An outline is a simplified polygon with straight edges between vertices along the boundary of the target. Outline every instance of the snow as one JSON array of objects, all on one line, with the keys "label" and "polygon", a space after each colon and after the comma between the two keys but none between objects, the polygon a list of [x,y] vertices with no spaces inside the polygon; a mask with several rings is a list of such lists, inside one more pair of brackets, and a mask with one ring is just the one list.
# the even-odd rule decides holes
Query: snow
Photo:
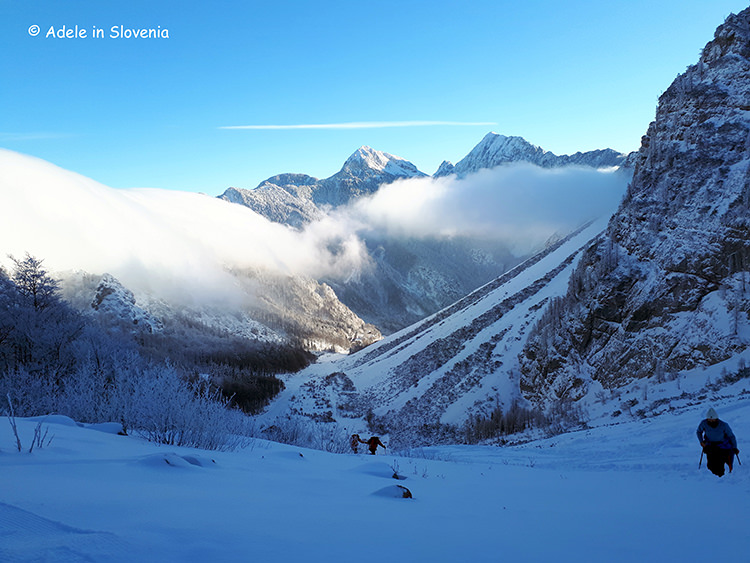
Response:
[{"label": "snow", "polygon": [[[352,397],[357,396],[378,416],[392,416],[399,419],[397,425],[402,432],[408,425],[420,427],[425,423],[463,424],[471,414],[486,413],[499,404],[506,410],[519,397],[518,362],[529,329],[544,313],[544,304],[566,292],[570,275],[586,245],[606,228],[607,218],[603,217],[582,229],[538,260],[530,260],[507,274],[507,280],[490,282],[454,305],[355,354],[329,357],[327,362],[319,361],[296,374],[282,375],[286,387],[259,418],[263,424],[270,425],[287,418],[290,412],[324,415],[328,411],[354,432],[363,422],[353,420],[349,406]],[[340,390],[327,382],[333,372],[344,372],[354,385],[352,389]],[[419,409],[419,414],[407,422],[403,414],[408,409]],[[449,356],[436,358],[450,346],[454,346]],[[499,307],[499,311],[488,318],[487,313]],[[488,353],[481,353],[482,348],[489,348]],[[430,370],[421,368],[429,362]],[[569,265],[560,267],[569,258]],[[536,285],[535,292],[527,289]],[[357,414],[364,415],[363,408]]]},{"label": "snow", "polygon": [[[377,456],[328,453],[257,440],[237,452],[211,452],[156,445],[134,436],[117,436],[107,424],[87,428],[61,416],[42,421],[53,440],[30,453],[16,451],[10,424],[0,424],[0,470],[4,478],[0,496],[0,559],[4,561],[347,561],[528,561],[743,560],[750,544],[750,477],[746,468],[735,463],[735,472],[719,479],[698,466],[700,454],[694,432],[708,405],[704,403],[656,417],[567,434],[510,447],[452,446],[397,453],[387,450]],[[712,403],[737,434],[740,447],[750,432],[750,403],[745,399],[717,400]],[[17,420],[22,443],[28,447],[39,419]],[[399,485],[410,489],[413,499],[401,498]],[[394,468],[403,479],[392,479]]]},{"label": "snow", "polygon": [[363,168],[385,173],[401,177],[416,177],[425,176],[412,163],[400,157],[383,152],[375,150],[367,146],[362,146],[349,157],[344,165],[344,169],[352,169]]}]

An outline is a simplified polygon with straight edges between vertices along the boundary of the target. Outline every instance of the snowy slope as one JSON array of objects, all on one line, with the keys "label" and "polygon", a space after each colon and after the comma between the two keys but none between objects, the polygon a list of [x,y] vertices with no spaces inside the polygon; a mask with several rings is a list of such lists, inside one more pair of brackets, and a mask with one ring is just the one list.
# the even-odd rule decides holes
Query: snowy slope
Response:
[{"label": "snowy slope", "polygon": [[[604,228],[606,221],[600,220],[585,227],[448,308],[353,355],[311,366],[301,373],[287,378],[286,389],[274,402],[263,417],[267,424],[272,424],[275,417],[285,417],[291,412],[347,425],[347,420],[374,416],[394,437],[414,443],[425,425],[460,425],[473,414],[487,414],[498,405],[506,408],[519,399],[517,359],[529,329],[540,317],[550,299],[565,293],[569,276],[581,253]],[[437,429],[422,439],[434,440]]]},{"label": "snowy slope", "polygon": [[[750,513],[750,465],[736,465],[734,473],[719,479],[698,466],[700,453],[694,433],[706,407],[696,406],[657,417],[582,431],[512,447],[450,446],[398,453],[388,449],[376,457],[309,450],[257,440],[237,452],[210,452],[150,444],[135,436],[126,437],[76,425],[69,419],[53,416],[44,423],[53,441],[31,453],[17,453],[9,424],[0,425],[0,468],[4,481],[0,494],[0,559],[11,563],[33,561],[373,561],[495,562],[499,560],[540,561],[744,561],[750,541],[747,524]],[[750,402],[708,397],[739,438],[740,456],[750,432]],[[707,518],[721,521],[721,541],[708,541],[699,532]],[[22,443],[28,448],[37,420],[18,420]],[[402,499],[399,485],[408,488],[414,498]],[[403,479],[393,480],[394,468]]]}]

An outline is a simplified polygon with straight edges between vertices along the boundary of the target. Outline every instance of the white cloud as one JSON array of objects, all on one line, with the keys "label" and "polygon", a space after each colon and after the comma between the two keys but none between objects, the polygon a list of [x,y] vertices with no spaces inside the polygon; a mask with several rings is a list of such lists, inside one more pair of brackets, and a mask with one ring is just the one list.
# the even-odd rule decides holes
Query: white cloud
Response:
[{"label": "white cloud", "polygon": [[379,122],[353,122],[318,124],[267,125],[241,125],[225,126],[219,127],[219,129],[236,130],[288,130],[311,129],[358,129],[381,128],[408,127],[435,126],[491,126],[497,124],[494,122],[465,122],[443,121],[383,121]]},{"label": "white cloud", "polygon": [[96,274],[110,272],[132,289],[152,289],[163,295],[175,296],[175,292],[220,296],[234,286],[225,268],[257,267],[310,275],[346,275],[342,268],[357,268],[364,256],[361,243],[354,235],[340,232],[341,226],[320,225],[302,234],[282,225],[271,222],[247,208],[201,194],[151,189],[116,190],[40,160],[0,149],[0,262],[8,263],[7,253],[22,257],[26,251],[42,259],[50,270],[80,269]]},{"label": "white cloud", "polygon": [[395,236],[416,237],[450,236],[460,234],[502,239],[522,254],[537,248],[554,234],[567,232],[588,220],[613,213],[624,195],[630,175],[622,171],[572,167],[547,170],[524,162],[480,171],[461,179],[454,176],[402,180],[383,187],[370,198],[358,200],[348,211],[360,222]]},{"label": "white cloud", "polygon": [[235,284],[226,268],[269,268],[286,273],[343,279],[355,275],[369,262],[362,238],[371,232],[398,237],[439,237],[460,234],[496,238],[521,254],[537,248],[555,232],[566,232],[588,219],[615,211],[629,179],[626,174],[582,169],[545,170],[529,165],[516,165],[481,171],[462,180],[454,177],[403,180],[383,187],[373,196],[339,209],[300,232],[268,220],[245,207],[200,194],[152,189],[117,190],[35,158],[0,149],[0,262],[8,264],[7,253],[22,257],[26,251],[44,260],[50,270],[80,269],[96,274],[110,272],[132,289],[149,289],[166,296],[201,296],[221,300],[231,296]]}]

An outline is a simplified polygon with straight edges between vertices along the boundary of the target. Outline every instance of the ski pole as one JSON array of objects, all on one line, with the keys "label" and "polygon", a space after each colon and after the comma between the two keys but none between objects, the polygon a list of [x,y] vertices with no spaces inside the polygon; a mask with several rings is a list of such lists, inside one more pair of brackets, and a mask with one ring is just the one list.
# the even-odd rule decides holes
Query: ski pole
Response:
[{"label": "ski pole", "polygon": [[701,455],[699,463],[699,470],[701,466],[704,453],[703,449],[701,452]]},{"label": "ski pole", "polygon": [[735,455],[740,466],[742,465],[741,462],[740,457],[739,459],[739,455],[738,453],[736,454]]}]

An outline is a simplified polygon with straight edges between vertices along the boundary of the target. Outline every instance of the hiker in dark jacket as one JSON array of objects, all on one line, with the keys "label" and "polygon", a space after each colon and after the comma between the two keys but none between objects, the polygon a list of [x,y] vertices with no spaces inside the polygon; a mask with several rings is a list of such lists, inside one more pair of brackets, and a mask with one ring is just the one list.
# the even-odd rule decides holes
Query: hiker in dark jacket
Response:
[{"label": "hiker in dark jacket", "polygon": [[378,446],[382,446],[385,450],[386,447],[380,440],[378,436],[371,436],[367,441],[368,447],[371,454],[375,455]]},{"label": "hiker in dark jacket", "polygon": [[739,453],[736,439],[730,427],[726,422],[719,420],[717,413],[714,408],[709,408],[705,418],[699,425],[697,431],[697,437],[707,457],[707,468],[719,477],[723,476],[725,471],[725,463],[732,473],[734,455]]}]

